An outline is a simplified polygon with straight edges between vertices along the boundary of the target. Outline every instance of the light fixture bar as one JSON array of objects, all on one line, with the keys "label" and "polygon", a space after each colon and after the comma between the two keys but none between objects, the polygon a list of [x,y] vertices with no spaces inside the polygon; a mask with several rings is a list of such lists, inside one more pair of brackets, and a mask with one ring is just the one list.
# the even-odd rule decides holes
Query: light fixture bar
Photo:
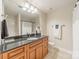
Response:
[{"label": "light fixture bar", "polygon": [[[38,9],[39,12],[46,13],[44,12],[37,7],[33,5],[33,4],[28,1],[24,1],[27,2],[31,5]],[[18,7],[23,8],[22,6],[17,3],[17,2],[13,0],[9,0],[10,2],[14,2]]]},{"label": "light fixture bar", "polygon": [[38,11],[44,13],[45,15],[45,12],[44,12],[37,7],[33,5],[33,4],[28,1],[24,1],[27,2],[34,7],[37,8]]},{"label": "light fixture bar", "polygon": [[29,3],[28,2],[24,2],[24,5],[22,7],[23,10],[28,12],[31,13],[37,13],[38,11],[38,9]]}]

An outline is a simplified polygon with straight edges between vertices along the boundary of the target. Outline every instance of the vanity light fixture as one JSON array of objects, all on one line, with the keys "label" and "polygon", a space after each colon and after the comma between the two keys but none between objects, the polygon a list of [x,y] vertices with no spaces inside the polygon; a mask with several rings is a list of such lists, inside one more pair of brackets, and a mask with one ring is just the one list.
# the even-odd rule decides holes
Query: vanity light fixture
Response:
[{"label": "vanity light fixture", "polygon": [[30,13],[37,13],[38,11],[36,7],[35,7],[31,4],[27,2],[25,2],[23,6],[20,7],[25,11],[29,12]]}]

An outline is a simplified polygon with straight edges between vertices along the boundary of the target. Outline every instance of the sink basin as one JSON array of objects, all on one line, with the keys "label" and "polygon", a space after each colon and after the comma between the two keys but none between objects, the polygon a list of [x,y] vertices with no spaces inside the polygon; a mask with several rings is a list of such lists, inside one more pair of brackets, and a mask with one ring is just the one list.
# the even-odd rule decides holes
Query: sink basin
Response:
[{"label": "sink basin", "polygon": [[12,39],[10,40],[5,40],[5,43],[14,42],[16,40]]},{"label": "sink basin", "polygon": [[29,37],[31,38],[27,38],[27,40],[38,40],[38,38],[36,37]]}]

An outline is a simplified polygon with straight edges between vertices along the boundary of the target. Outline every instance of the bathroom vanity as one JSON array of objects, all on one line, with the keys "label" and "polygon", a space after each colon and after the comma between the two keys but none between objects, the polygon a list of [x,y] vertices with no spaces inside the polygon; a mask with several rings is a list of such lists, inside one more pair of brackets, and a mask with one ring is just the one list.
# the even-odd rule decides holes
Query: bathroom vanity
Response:
[{"label": "bathroom vanity", "polygon": [[[2,53],[2,58],[4,59],[45,59],[43,58],[47,55],[48,51],[48,37],[46,36],[42,36],[44,37],[41,37],[37,39],[33,40],[35,39],[31,40],[30,39],[24,40],[22,40],[21,43],[23,44],[17,45],[19,46],[8,48],[7,46],[6,48],[0,55],[1,56]],[[18,42],[13,42],[13,44],[14,44]],[[11,44],[10,42],[9,44]],[[32,38],[31,37],[31,39],[32,39]],[[7,45],[7,44],[6,43],[6,45]],[[0,59],[1,59],[1,58],[0,58]]]},{"label": "bathroom vanity", "polygon": [[[45,59],[43,58],[47,55],[48,51],[48,37],[46,36],[38,36],[40,35],[44,35],[43,30],[46,31],[42,28],[44,27],[40,24],[44,24],[43,21],[44,18],[40,15],[42,15],[41,12],[38,11],[34,13],[32,13],[33,11],[32,9],[31,12],[28,12],[28,8],[27,10],[23,10],[22,5],[25,5],[23,4],[27,2],[21,1],[21,3],[17,1],[12,0],[8,1],[10,0],[5,0],[3,1],[4,5],[4,12],[5,16],[8,16],[4,18],[7,24],[6,25],[7,31],[6,31],[8,35],[7,36],[7,37],[3,35],[1,36],[4,36],[4,39],[1,40],[2,44],[0,46],[0,59]],[[29,34],[33,34],[35,35],[30,35],[29,37]],[[30,7],[33,5],[29,4]],[[35,11],[36,7],[35,6],[35,9],[33,8]],[[23,36],[21,38],[20,34],[21,35]],[[3,34],[2,31],[1,33]],[[17,36],[18,34],[19,36]],[[8,39],[5,39],[6,38]]]}]

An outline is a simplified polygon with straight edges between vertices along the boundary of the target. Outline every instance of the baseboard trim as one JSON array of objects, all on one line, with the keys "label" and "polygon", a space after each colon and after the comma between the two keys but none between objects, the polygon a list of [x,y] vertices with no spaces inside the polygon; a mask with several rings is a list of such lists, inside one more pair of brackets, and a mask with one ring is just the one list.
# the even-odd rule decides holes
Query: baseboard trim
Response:
[{"label": "baseboard trim", "polygon": [[56,46],[55,47],[55,43],[49,42],[49,44],[56,48],[60,49],[59,50],[69,54],[72,55],[72,51],[70,51],[66,49]]}]

